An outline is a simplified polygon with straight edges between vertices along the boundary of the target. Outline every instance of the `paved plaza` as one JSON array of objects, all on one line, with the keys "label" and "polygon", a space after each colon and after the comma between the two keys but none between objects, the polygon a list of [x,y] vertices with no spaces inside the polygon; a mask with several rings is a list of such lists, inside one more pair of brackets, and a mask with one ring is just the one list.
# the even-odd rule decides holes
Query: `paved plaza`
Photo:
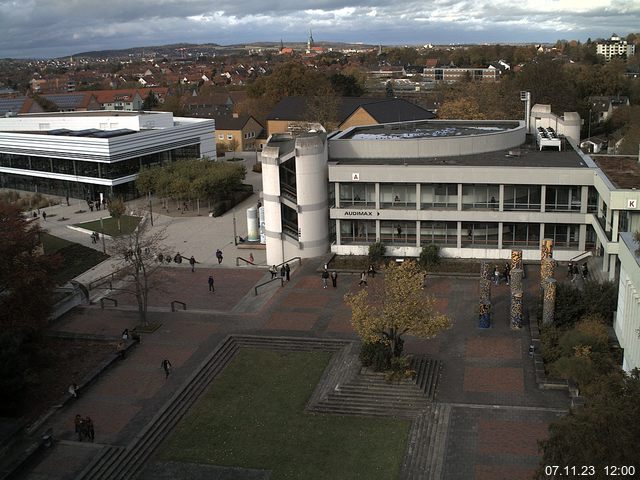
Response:
[{"label": "paved plaza", "polygon": [[[79,399],[50,418],[43,428],[52,428],[58,442],[40,458],[24,477],[31,479],[73,479],[92,461],[102,445],[125,446],[151,421],[158,410],[183,386],[191,374],[229,334],[308,337],[357,340],[350,326],[350,312],[343,300],[344,294],[358,289],[358,276],[340,272],[337,288],[323,289],[318,271],[323,259],[309,260],[294,265],[290,282],[273,282],[260,290],[257,301],[253,287],[271,278],[264,264],[264,251],[252,251],[261,267],[235,267],[235,256],[245,255],[232,242],[230,213],[220,218],[198,217],[183,218],[157,217],[156,223],[167,225],[168,241],[189,247],[182,249],[200,259],[193,273],[188,264],[166,266],[157,273],[163,284],[150,298],[149,320],[161,325],[155,332],[142,335],[142,341],[83,393]],[[567,393],[537,389],[532,360],[528,355],[529,337],[527,327],[515,332],[508,327],[508,285],[492,286],[493,319],[491,329],[477,329],[478,280],[468,277],[428,277],[426,289],[437,298],[437,306],[451,317],[455,326],[431,341],[408,337],[405,346],[407,353],[425,354],[440,361],[443,367],[435,401],[452,407],[446,432],[442,479],[529,479],[538,463],[537,441],[546,438],[548,424],[569,408]],[[51,328],[61,332],[118,337],[124,328],[133,328],[138,321],[133,298],[114,293],[119,306],[102,309],[97,304],[76,308],[57,321]],[[76,413],[92,416],[96,431],[96,444],[75,442],[73,419]],[[529,302],[539,286],[538,267],[528,267],[526,283]],[[52,217],[47,223],[57,224],[51,232],[74,241],[77,232],[67,233]],[[160,366],[164,358],[170,359],[174,370],[166,380]],[[85,280],[106,273],[113,267],[104,264],[85,276]],[[188,310],[171,312],[170,301],[184,301]],[[219,266],[213,252],[225,246],[225,261]],[[215,292],[208,292],[207,276],[215,276]],[[243,207],[255,204],[257,196],[247,200]],[[89,237],[76,239],[91,247]],[[238,221],[239,233],[247,226]]]}]

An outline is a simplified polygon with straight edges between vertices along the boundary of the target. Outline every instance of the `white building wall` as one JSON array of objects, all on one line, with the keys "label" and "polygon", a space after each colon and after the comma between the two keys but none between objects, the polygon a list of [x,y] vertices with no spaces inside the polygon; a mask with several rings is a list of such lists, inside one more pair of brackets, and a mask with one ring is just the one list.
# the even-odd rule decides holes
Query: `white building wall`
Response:
[{"label": "white building wall", "polygon": [[640,329],[640,264],[638,258],[635,254],[635,249],[640,246],[634,241],[631,233],[625,232],[620,235],[619,256],[621,263],[618,296],[618,304],[614,322],[614,329],[620,345],[623,349],[623,369],[628,372],[636,368],[640,368],[640,339],[638,333]]},{"label": "white building wall", "polygon": [[274,147],[266,146],[261,153],[263,192],[263,201],[265,221],[266,249],[266,260],[268,265],[276,265],[284,262],[285,258],[284,243],[282,229],[280,195],[279,156],[279,147]]}]

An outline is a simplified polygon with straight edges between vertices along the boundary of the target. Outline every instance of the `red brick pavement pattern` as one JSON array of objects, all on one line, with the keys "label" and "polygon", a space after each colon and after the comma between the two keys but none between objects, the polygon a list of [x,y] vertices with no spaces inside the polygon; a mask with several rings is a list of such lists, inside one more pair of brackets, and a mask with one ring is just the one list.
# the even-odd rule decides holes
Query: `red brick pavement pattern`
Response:
[{"label": "red brick pavement pattern", "polygon": [[94,307],[88,308],[77,308],[65,316],[61,321],[57,322],[52,326],[52,330],[79,333],[90,333],[96,335],[114,336],[119,337],[125,328],[131,329],[139,323],[138,313],[131,311],[116,311]]},{"label": "red brick pavement pattern", "polygon": [[480,420],[478,426],[478,453],[491,455],[498,454],[506,454],[537,457],[538,453],[538,441],[548,438],[548,424],[540,422],[524,422],[489,420]]},{"label": "red brick pavement pattern", "polygon": [[437,312],[444,314],[446,315],[449,304],[449,299],[445,298],[435,298],[434,307]]},{"label": "red brick pavement pattern", "polygon": [[220,327],[216,324],[190,321],[183,319],[165,320],[160,328],[150,335],[142,334],[143,342],[147,340],[157,345],[177,345],[196,346],[206,341],[209,336],[219,331]]},{"label": "red brick pavement pattern", "polygon": [[466,392],[503,393],[513,393],[520,394],[524,393],[524,385],[523,370],[520,368],[494,368],[472,367],[465,367],[463,389]]},{"label": "red brick pavement pattern", "polygon": [[428,277],[425,284],[425,291],[430,294],[437,296],[446,296],[451,293],[452,285],[452,279],[443,277]]},{"label": "red brick pavement pattern", "polygon": [[503,465],[476,465],[474,480],[528,480],[532,479],[535,472],[535,468],[531,468]]},{"label": "red brick pavement pattern", "polygon": [[265,329],[278,330],[310,331],[318,320],[319,314],[317,313],[285,312],[276,312],[272,314],[264,326]]},{"label": "red brick pavement pattern", "polygon": [[467,339],[465,350],[466,357],[494,358],[507,359],[520,359],[522,355],[521,350],[521,341],[519,338],[499,337],[489,337],[485,338],[479,337]]},{"label": "red brick pavement pattern", "polygon": [[84,443],[82,445],[57,443],[55,447],[55,455],[46,455],[30,472],[29,478],[40,478],[44,479],[59,478],[69,478],[69,472],[80,472],[91,460],[96,455],[97,449],[102,447],[97,445]]},{"label": "red brick pavement pattern", "polygon": [[[177,300],[187,304],[187,309],[229,311],[245,296],[264,275],[264,271],[256,269],[196,268],[195,272],[191,272],[189,267],[183,268],[162,268],[154,274],[152,280],[152,288],[149,299],[149,305],[155,307],[170,308],[171,301]],[[137,305],[135,298],[131,293],[120,293],[113,296],[123,305]],[[209,292],[208,287],[208,278],[210,274],[214,277],[215,293]]]},{"label": "red brick pavement pattern", "polygon": [[[296,288],[311,289],[323,289],[322,286],[321,276],[318,272],[317,276],[312,276],[306,277],[299,279],[297,283]],[[340,276],[339,278],[338,280],[340,280]]]},{"label": "red brick pavement pattern", "polygon": [[336,310],[335,310],[329,323],[326,329],[329,332],[350,333],[354,332],[353,328],[351,324],[351,311],[346,309],[341,308]]},{"label": "red brick pavement pattern", "polygon": [[288,295],[283,301],[283,305],[292,308],[300,307],[317,308],[326,306],[331,297],[330,289],[310,290],[295,288],[293,292]]},{"label": "red brick pavement pattern", "polygon": [[[102,402],[94,399],[88,407],[78,413],[92,418],[94,424],[95,434],[95,441],[101,443],[110,443],[114,442],[120,433],[140,411],[142,407],[128,404],[116,405],[111,401]],[[73,433],[74,429],[73,420],[76,412],[69,412],[69,419],[67,432]]]}]

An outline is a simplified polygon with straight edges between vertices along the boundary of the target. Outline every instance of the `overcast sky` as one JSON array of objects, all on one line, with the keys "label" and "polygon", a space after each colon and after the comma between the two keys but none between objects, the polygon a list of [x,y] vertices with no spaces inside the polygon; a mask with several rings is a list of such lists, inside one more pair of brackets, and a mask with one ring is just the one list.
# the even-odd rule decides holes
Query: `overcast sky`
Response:
[{"label": "overcast sky", "polygon": [[412,44],[554,42],[559,39],[580,39],[608,37],[614,32],[624,36],[640,29],[640,0],[425,0],[421,1],[359,0],[173,0],[0,0],[0,57],[58,57],[84,51],[168,44],[179,42],[231,44],[263,41],[304,42],[311,27],[315,41],[338,41],[390,45]]}]

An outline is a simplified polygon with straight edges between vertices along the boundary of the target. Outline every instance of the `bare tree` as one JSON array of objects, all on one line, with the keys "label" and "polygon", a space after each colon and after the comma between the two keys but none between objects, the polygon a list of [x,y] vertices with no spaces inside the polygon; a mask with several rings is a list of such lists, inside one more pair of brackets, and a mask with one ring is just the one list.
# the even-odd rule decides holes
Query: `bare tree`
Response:
[{"label": "bare tree", "polygon": [[152,288],[159,288],[157,277],[152,274],[161,266],[164,259],[163,252],[170,251],[163,243],[166,238],[166,233],[164,228],[153,227],[144,215],[139,225],[132,233],[115,237],[110,248],[112,256],[122,262],[121,267],[118,271],[123,280],[122,285],[116,288],[116,290],[134,295],[137,302],[140,321],[141,325],[148,325],[147,314],[149,293]]}]

